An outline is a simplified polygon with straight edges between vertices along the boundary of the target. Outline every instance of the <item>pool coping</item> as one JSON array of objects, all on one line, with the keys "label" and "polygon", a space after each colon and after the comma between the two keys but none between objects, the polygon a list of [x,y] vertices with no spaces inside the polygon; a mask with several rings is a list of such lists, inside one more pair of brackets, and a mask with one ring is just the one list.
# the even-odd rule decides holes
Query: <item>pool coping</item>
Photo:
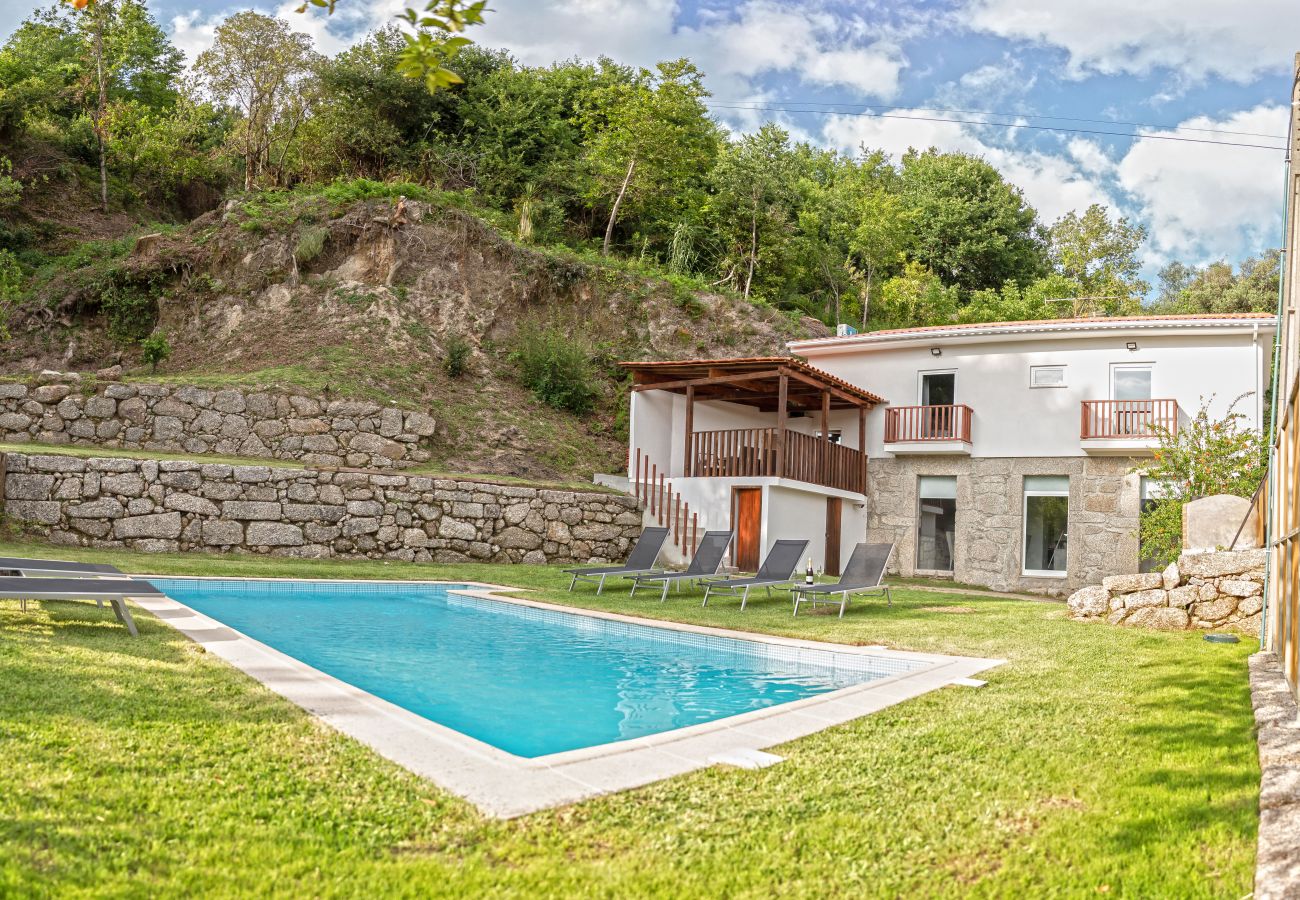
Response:
[{"label": "pool coping", "polygon": [[1002,664],[1006,660],[897,651],[881,646],[847,645],[639,617],[504,595],[528,589],[472,581],[355,579],[249,578],[151,575],[159,579],[278,581],[361,584],[464,585],[447,593],[533,608],[700,635],[841,654],[903,659],[924,664],[923,668],[758,710],[648,736],[529,758],[517,756],[434,722],[318,670],[169,597],[132,598],[132,602],[203,647],[339,731],[371,747],[382,756],[435,783],[493,817],[510,818],[604,794],[626,790],[717,764],[718,758],[767,749],[883,709]]}]

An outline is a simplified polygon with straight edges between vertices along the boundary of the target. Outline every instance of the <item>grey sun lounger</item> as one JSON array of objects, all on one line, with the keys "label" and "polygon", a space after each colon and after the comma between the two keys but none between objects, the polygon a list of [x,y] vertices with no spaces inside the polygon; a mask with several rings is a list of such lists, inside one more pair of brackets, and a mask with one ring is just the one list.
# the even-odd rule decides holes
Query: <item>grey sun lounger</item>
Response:
[{"label": "grey sun lounger", "polygon": [[92,600],[109,602],[116,616],[133,637],[139,634],[125,602],[127,597],[163,597],[163,593],[146,581],[127,578],[110,579],[106,578],[68,577],[64,578],[48,577],[0,577],[0,598],[18,599],[24,612],[30,600]]},{"label": "grey sun lounger", "polygon": [[794,596],[794,613],[796,617],[801,603],[811,603],[814,607],[819,603],[840,605],[839,617],[842,618],[850,595],[874,591],[882,592],[888,603],[892,606],[892,599],[889,588],[881,584],[888,562],[894,548],[892,543],[873,544],[859,543],[855,548],[838,583],[795,587],[792,592]]},{"label": "grey sun lounger", "polygon": [[612,577],[628,577],[658,571],[656,563],[670,531],[667,527],[646,527],[642,532],[624,564],[593,568],[573,569],[566,569],[564,573],[573,575],[569,589],[571,593],[579,580],[598,583],[596,594],[601,594],[606,579]]},{"label": "grey sun lounger", "polygon": [[727,550],[734,537],[734,531],[705,531],[688,568],[681,572],[661,572],[634,576],[630,595],[634,595],[637,588],[656,583],[662,583],[661,603],[665,600],[670,586],[676,584],[679,588],[683,581],[700,581],[706,577],[716,575],[721,565]]},{"label": "grey sun lounger", "polygon": [[783,540],[775,542],[756,574],[752,577],[726,579],[706,582],[703,605],[707,605],[710,593],[741,597],[741,610],[745,609],[749,591],[753,588],[765,588],[769,597],[773,586],[793,584],[794,573],[809,544],[808,540]]},{"label": "grey sun lounger", "polygon": [[122,575],[121,570],[114,566],[106,564],[97,564],[44,559],[0,557],[0,577],[5,573],[12,572],[24,576],[98,577],[112,575]]}]

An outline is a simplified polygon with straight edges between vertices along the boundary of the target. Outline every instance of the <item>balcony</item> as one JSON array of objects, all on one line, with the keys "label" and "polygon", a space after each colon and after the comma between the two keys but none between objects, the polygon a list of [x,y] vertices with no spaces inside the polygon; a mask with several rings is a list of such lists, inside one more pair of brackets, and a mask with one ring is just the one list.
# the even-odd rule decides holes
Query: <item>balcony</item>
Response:
[{"label": "balcony", "polygon": [[885,434],[884,445],[887,452],[897,455],[933,454],[970,455],[973,410],[965,404],[949,405],[937,405],[890,407],[886,409]]},{"label": "balcony", "polygon": [[1095,455],[1147,455],[1158,445],[1157,431],[1175,432],[1178,426],[1179,412],[1177,401],[1172,399],[1151,399],[1147,400],[1102,400],[1082,401],[1081,408],[1080,446],[1085,452]]},{"label": "balcony", "polygon": [[779,477],[857,493],[865,493],[866,456],[857,450],[803,433],[774,428],[751,428],[699,431],[690,432],[690,452],[685,474],[689,477]]}]

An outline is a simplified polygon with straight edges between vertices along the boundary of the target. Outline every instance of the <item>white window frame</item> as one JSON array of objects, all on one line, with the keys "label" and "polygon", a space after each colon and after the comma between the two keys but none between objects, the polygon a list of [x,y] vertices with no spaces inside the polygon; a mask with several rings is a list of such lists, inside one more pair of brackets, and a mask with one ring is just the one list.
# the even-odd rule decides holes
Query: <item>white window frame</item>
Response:
[{"label": "white window frame", "polygon": [[1033,497],[1065,497],[1067,501],[1067,524],[1066,533],[1068,537],[1070,522],[1069,493],[1068,483],[1066,490],[1033,490],[1025,489],[1022,481],[1022,525],[1021,529],[1022,543],[1021,549],[1022,577],[1068,578],[1069,545],[1067,540],[1067,565],[1066,570],[1031,570],[1026,567],[1027,553],[1028,498]]},{"label": "white window frame", "polygon": [[[1059,389],[1068,387],[1066,376],[1066,365],[1062,364],[1042,364],[1040,365],[1030,365],[1029,389]],[[1035,372],[1047,369],[1053,369],[1060,370],[1061,374],[1061,382],[1057,384],[1035,384]]]},{"label": "white window frame", "polygon": [[[1140,362],[1132,363],[1127,362],[1123,363],[1111,363],[1110,370],[1109,400],[1116,401],[1116,376],[1118,372],[1128,370],[1146,370],[1150,375],[1150,389],[1151,397],[1146,399],[1153,399],[1156,395],[1155,390],[1154,363],[1148,362]],[[1144,402],[1137,400],[1131,402]]]},{"label": "white window frame", "polygon": [[956,375],[958,370],[954,368],[923,370],[918,371],[917,390],[917,405],[921,406],[926,405],[924,401],[924,380],[925,376],[950,374],[954,376],[953,389],[953,405],[958,404],[956,389]]}]

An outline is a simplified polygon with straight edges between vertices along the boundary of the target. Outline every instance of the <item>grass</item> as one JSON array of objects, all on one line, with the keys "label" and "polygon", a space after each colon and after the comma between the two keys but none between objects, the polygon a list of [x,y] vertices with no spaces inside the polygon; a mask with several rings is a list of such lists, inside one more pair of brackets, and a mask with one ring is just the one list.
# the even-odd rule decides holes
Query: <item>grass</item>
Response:
[{"label": "grass", "polygon": [[[791,618],[785,602],[699,606],[697,597],[671,595],[667,603],[562,591],[567,581],[556,568],[473,565],[444,566],[196,555],[154,555],[58,548],[59,555],[163,574],[479,579],[531,588],[542,599],[692,622],[844,642],[1007,658],[983,689],[948,688],[783,746],[781,764],[756,772],[719,767],[573,806],[499,823],[334,733],[141,612],[141,639],[128,639],[105,609],[50,603],[20,615],[13,601],[0,601],[0,750],[6,762],[0,801],[0,895],[47,896],[660,896],[664,897],[1007,896],[1240,897],[1251,891],[1259,777],[1245,669],[1252,644],[1210,645],[1195,634],[1161,634],[1070,622],[1060,605],[898,589],[894,607],[860,601],[841,621],[828,614]],[[0,542],[0,554],[53,553],[48,545]]]}]

